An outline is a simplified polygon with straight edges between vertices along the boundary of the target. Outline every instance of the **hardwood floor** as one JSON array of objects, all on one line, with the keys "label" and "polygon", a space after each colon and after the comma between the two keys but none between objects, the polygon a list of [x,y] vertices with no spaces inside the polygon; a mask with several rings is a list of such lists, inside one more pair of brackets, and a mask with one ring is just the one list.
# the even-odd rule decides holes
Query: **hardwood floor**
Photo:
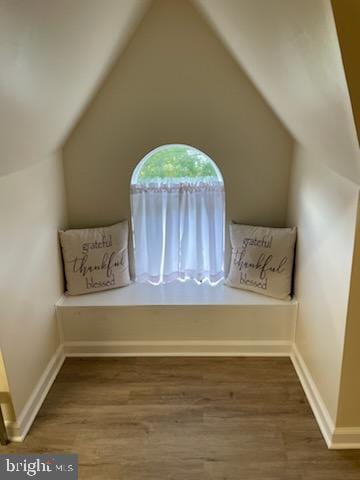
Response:
[{"label": "hardwood floor", "polygon": [[329,451],[324,442],[290,361],[286,358],[184,358],[166,357],[160,358],[99,358],[67,359],[54,384],[24,444],[11,444],[0,449],[1,453],[15,453],[72,452],[79,454],[79,479],[90,480],[206,480],[360,480],[360,451]]}]

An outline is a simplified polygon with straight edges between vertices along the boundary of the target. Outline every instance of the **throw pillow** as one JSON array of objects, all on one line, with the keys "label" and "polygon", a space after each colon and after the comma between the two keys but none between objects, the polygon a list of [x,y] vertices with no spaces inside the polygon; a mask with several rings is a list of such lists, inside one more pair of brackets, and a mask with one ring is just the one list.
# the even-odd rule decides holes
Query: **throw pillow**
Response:
[{"label": "throw pillow", "polygon": [[83,229],[73,229],[59,232],[65,270],[67,293],[71,296],[105,290],[128,285],[130,281],[128,262],[128,221],[123,222],[107,227]]},{"label": "throw pillow", "polygon": [[296,228],[274,228],[250,226],[246,225],[232,224],[230,228],[230,237],[232,249],[231,262],[229,273],[225,283],[232,287],[249,290],[280,299],[290,298],[292,286],[292,275],[294,259],[294,250],[296,238]]}]

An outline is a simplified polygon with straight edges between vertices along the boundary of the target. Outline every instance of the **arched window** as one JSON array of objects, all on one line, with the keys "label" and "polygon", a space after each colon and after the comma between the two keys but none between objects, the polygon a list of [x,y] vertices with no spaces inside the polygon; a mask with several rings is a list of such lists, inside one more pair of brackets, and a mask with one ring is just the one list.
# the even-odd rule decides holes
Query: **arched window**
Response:
[{"label": "arched window", "polygon": [[131,181],[131,202],[135,255],[136,281],[148,281],[154,284],[165,283],[175,280],[193,279],[199,282],[207,281],[213,285],[224,277],[224,186],[221,174],[217,166],[207,155],[191,146],[183,145],[164,145],[148,153],[140,162],[134,170]]}]

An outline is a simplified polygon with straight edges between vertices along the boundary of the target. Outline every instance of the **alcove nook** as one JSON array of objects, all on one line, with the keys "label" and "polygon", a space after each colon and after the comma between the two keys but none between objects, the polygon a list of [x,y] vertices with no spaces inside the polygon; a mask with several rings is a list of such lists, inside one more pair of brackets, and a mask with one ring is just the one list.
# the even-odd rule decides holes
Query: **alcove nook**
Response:
[{"label": "alcove nook", "polygon": [[[153,2],[130,41],[64,146],[64,161],[70,227],[79,227],[114,223],[120,219],[134,217],[130,202],[136,191],[143,202],[145,196],[144,189],[129,184],[138,182],[142,169],[151,159],[160,160],[163,146],[178,145],[180,151],[190,145],[194,155],[199,155],[213,168],[212,177],[225,185],[226,218],[218,234],[222,240],[224,228],[226,236],[224,248],[218,240],[220,253],[210,283],[219,283],[214,287],[189,282],[155,286],[136,283],[120,291],[62,299],[57,309],[64,336],[65,348],[68,353],[97,351],[125,353],[129,348],[131,353],[162,352],[240,352],[252,348],[260,353],[289,351],[295,327],[296,300],[285,302],[230,289],[219,282],[228,268],[230,249],[228,234],[229,221],[242,219],[243,223],[285,227],[294,139],[260,94],[252,82],[199,12],[190,2]],[[160,193],[154,220],[149,213],[139,221],[142,229],[147,220],[158,224],[149,243],[150,254],[144,258],[147,246],[139,241],[135,227],[135,258],[137,246],[141,257],[140,280],[146,279],[156,283],[162,282],[164,275],[156,271],[147,272],[147,260],[160,269],[162,218],[157,214],[162,210]],[[167,257],[170,263],[165,280],[188,277],[190,268],[175,273],[172,264],[178,261],[176,254]],[[223,193],[219,190],[216,201],[216,221],[223,223]],[[194,278],[208,278],[209,272],[200,272]],[[190,248],[194,260],[198,259],[200,251],[192,251],[193,244]],[[103,129],[104,122],[109,122],[117,128]],[[104,308],[106,312],[106,329],[103,322]],[[170,310],[173,320],[170,325],[168,320]],[[135,260],[133,279],[137,276]],[[140,240],[147,242],[143,232]],[[86,170],[86,181],[81,180]]]},{"label": "alcove nook", "polygon": [[[27,62],[15,66],[5,58],[6,87],[0,83],[8,133],[3,135],[0,186],[2,225],[0,244],[7,252],[0,275],[2,307],[0,345],[7,371],[9,395],[14,409],[7,417],[9,436],[18,441],[25,437],[66,356],[207,355],[290,356],[329,448],[360,447],[360,418],[360,384],[354,366],[358,364],[360,335],[355,319],[359,310],[358,287],[358,192],[360,169],[358,142],[343,64],[332,4],[326,1],[263,2],[202,0],[109,1],[108,10],[92,4],[85,16],[80,0],[74,3],[71,19],[82,28],[62,31],[59,26],[69,15],[58,1],[53,9],[42,4],[44,11],[24,5],[23,15],[34,35],[20,35],[16,12],[9,8],[4,32],[21,43]],[[193,275],[187,267],[175,273],[176,281],[164,283],[164,273],[136,272],[136,248],[142,254],[131,192],[145,192],[146,172],[142,168],[159,149],[170,145],[189,149],[209,160],[210,170],[201,175],[225,186],[219,212],[219,235],[223,237],[221,265],[210,274],[207,267]],[[135,251],[130,247],[131,276],[151,276],[155,284],[136,282],[124,288],[72,297],[64,295],[63,272],[57,234],[60,229],[104,226],[133,218]],[[294,299],[284,301],[224,286],[222,279],[229,269],[229,222],[272,227],[298,226]],[[146,178],[150,184],[159,183],[160,172]],[[46,12],[48,28],[38,20]],[[20,101],[15,109],[10,101],[14,96]]]}]

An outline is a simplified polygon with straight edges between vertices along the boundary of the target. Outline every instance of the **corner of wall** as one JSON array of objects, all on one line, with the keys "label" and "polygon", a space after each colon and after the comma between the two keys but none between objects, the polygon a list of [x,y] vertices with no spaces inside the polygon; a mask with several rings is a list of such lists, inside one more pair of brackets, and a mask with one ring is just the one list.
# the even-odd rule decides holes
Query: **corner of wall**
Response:
[{"label": "corner of wall", "polygon": [[[299,303],[293,360],[309,400],[329,448],[349,448],[345,445],[355,445],[356,436],[354,431],[339,432],[338,413],[345,381],[344,372],[344,362],[348,356],[348,373],[354,374],[354,365],[359,363],[358,344],[353,335],[346,337],[354,339],[352,355],[344,337],[349,328],[349,302],[350,278],[355,275],[353,263],[354,234],[358,204],[358,186],[340,176],[318,161],[314,152],[302,146],[297,146],[293,166],[289,199],[288,222],[298,226],[298,237],[295,288],[296,297]],[[348,399],[354,400],[354,384],[348,379]],[[352,279],[352,287],[360,282],[360,261],[359,263],[359,281]],[[358,306],[354,305],[354,319],[356,315]],[[356,394],[360,398],[360,383]],[[356,337],[360,339],[360,329]],[[325,331],[327,341],[323,341]]]},{"label": "corner of wall", "polygon": [[61,151],[57,151],[42,161],[20,171],[0,178],[0,210],[2,221],[2,228],[0,234],[0,247],[6,254],[3,259],[0,274],[1,291],[0,298],[2,313],[0,320],[1,338],[1,349],[6,366],[9,389],[17,421],[21,416],[30,396],[52,357],[59,347],[60,343],[55,316],[55,303],[63,293],[63,277],[61,259],[58,241],[58,228],[66,226],[67,220],[65,190]]}]

